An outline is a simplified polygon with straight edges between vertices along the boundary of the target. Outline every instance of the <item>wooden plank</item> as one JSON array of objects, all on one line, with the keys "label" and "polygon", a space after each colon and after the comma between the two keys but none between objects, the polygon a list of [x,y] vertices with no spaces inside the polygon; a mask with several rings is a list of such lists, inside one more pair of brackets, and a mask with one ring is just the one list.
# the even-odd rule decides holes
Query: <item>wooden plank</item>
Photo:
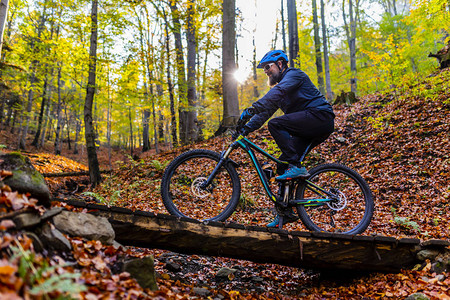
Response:
[{"label": "wooden plank", "polygon": [[197,222],[186,222],[172,216],[160,215],[149,217],[144,214],[123,214],[109,210],[104,212],[100,210],[95,213],[109,219],[116,233],[116,240],[125,245],[172,250],[181,253],[229,257],[263,263],[272,263],[304,268],[323,269],[335,269],[377,271],[396,272],[402,268],[413,266],[416,262],[416,254],[419,248],[416,242],[399,242],[394,238],[358,236],[344,236],[340,234],[300,232],[290,232],[285,230],[273,229],[255,230],[250,226],[239,226],[227,224],[223,226],[211,226]]}]

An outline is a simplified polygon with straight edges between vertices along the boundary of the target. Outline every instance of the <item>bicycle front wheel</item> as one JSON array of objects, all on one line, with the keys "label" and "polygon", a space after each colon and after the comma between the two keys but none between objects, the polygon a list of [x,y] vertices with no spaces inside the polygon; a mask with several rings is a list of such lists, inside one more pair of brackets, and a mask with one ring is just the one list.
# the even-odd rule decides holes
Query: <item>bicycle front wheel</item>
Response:
[{"label": "bicycle front wheel", "polygon": [[202,184],[206,181],[220,160],[220,155],[216,152],[208,150],[192,150],[182,154],[174,159],[168,166],[164,173],[161,185],[161,194],[163,199],[163,203],[170,214],[177,216],[200,220],[207,220],[222,221],[228,218],[234,211],[238,203],[240,195],[240,183],[238,175],[235,168],[231,162],[226,162],[218,172],[208,187],[202,189]]},{"label": "bicycle front wheel", "polygon": [[335,199],[317,206],[297,205],[297,211],[300,218],[308,229],[314,231],[322,231],[349,234],[358,234],[363,232],[367,228],[371,221],[373,215],[374,205],[373,198],[369,187],[365,180],[355,171],[345,166],[333,163],[320,165],[310,170],[311,177],[307,180],[313,184],[300,183],[296,191],[296,199]]}]

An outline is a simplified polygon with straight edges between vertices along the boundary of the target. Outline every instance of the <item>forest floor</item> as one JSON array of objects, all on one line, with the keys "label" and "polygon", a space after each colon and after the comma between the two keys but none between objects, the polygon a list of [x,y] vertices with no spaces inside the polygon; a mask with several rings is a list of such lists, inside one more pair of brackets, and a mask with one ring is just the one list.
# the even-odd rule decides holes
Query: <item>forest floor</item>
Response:
[{"label": "forest floor", "polygon": [[[329,139],[310,154],[305,162],[308,168],[323,162],[340,162],[358,171],[370,185],[375,199],[375,212],[370,227],[362,234],[425,239],[449,239],[450,233],[450,147],[450,71],[441,71],[427,78],[421,83],[402,91],[366,96],[352,106],[342,105],[334,107],[336,115],[336,130]],[[160,291],[141,293],[142,289],[130,279],[126,281],[128,288],[113,278],[112,272],[99,271],[94,264],[82,265],[84,282],[91,287],[83,296],[116,295],[103,280],[120,287],[121,296],[137,295],[175,299],[189,298],[246,299],[380,299],[403,299],[414,293],[420,292],[432,299],[450,299],[450,279],[447,272],[443,277],[433,272],[429,262],[414,270],[404,270],[397,274],[368,274],[342,278],[326,276],[314,271],[269,264],[261,264],[232,259],[178,254],[160,250],[135,248],[112,250],[109,246],[98,245],[94,254],[91,244],[85,242],[77,251],[88,251],[90,257],[102,257],[105,261],[121,252],[135,256],[154,255]],[[223,136],[157,154],[152,150],[143,154],[136,150],[134,160],[128,152],[114,150],[112,156],[112,174],[103,175],[104,182],[94,190],[89,188],[87,177],[46,179],[54,196],[60,198],[77,197],[92,201],[95,197],[108,204],[159,213],[167,213],[159,195],[160,182],[165,166],[177,155],[189,149],[203,148],[220,152],[229,144],[230,136]],[[241,151],[232,158],[242,163],[239,169],[243,195],[250,200],[230,217],[230,221],[244,224],[265,226],[273,217],[272,208],[258,182],[247,157]],[[87,170],[86,151],[75,154],[66,147],[60,157],[52,156],[52,145],[39,150],[29,148],[27,154],[40,172],[47,173]],[[270,149],[274,146],[266,127],[250,135],[250,139],[263,148]],[[0,150],[11,151],[15,148],[14,135],[0,130]],[[98,156],[102,169],[110,169],[107,149],[100,147]],[[234,273],[226,278],[218,277],[216,272],[224,267],[235,269]],[[289,230],[308,230],[299,222],[285,226]],[[91,191],[91,197],[82,195],[82,191]]]}]

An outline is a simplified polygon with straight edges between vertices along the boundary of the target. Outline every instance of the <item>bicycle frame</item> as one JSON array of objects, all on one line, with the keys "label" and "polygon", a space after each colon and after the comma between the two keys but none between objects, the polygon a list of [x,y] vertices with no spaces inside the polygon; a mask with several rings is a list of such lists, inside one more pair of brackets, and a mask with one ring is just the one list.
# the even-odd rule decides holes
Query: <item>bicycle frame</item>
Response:
[{"label": "bicycle frame", "polygon": [[[229,147],[226,151],[222,152],[221,158],[217,165],[207,179],[201,186],[206,189],[210,184],[217,173],[224,163],[228,161],[228,158],[234,149],[241,148],[248,154],[257,172],[259,178],[269,199],[276,204],[281,204],[281,201],[277,201],[277,198],[270,188],[269,182],[265,175],[261,165],[255,154],[255,151],[261,154],[267,158],[279,164],[288,164],[288,162],[280,160],[265,151],[243,136],[239,136]],[[294,206],[298,205],[311,206],[320,206],[337,198],[331,193],[324,190],[308,180],[301,180],[306,184],[308,188],[317,194],[326,194],[329,198],[298,200],[292,200],[285,204],[285,206]]]}]

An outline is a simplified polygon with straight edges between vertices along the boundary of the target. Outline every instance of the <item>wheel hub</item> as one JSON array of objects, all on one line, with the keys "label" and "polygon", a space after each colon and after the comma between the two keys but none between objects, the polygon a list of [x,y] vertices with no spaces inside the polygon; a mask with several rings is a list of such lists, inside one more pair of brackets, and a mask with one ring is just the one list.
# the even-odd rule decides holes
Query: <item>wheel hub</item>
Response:
[{"label": "wheel hub", "polygon": [[329,191],[335,195],[336,195],[336,199],[334,200],[335,201],[327,202],[328,207],[333,210],[338,211],[342,210],[343,209],[347,206],[347,199],[345,195],[345,194],[338,190],[333,189],[333,190]]},{"label": "wheel hub", "polygon": [[202,187],[202,184],[206,182],[208,178],[204,177],[198,177],[192,182],[191,186],[191,190],[194,195],[200,198],[204,198],[210,195],[210,192]]}]

